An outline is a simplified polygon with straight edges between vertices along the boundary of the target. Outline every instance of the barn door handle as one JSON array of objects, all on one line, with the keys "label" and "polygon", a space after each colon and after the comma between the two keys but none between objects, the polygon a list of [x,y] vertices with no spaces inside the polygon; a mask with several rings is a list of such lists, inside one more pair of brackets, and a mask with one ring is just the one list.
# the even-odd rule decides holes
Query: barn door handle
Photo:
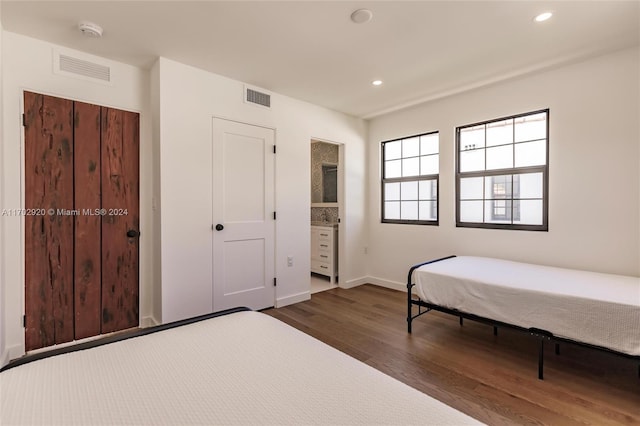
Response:
[{"label": "barn door handle", "polygon": [[224,228],[225,227],[221,224],[217,224],[215,227],[216,230],[218,231],[222,231]]},{"label": "barn door handle", "polygon": [[140,235],[141,234],[137,231],[132,229],[127,231],[127,237],[130,238],[134,238]]}]

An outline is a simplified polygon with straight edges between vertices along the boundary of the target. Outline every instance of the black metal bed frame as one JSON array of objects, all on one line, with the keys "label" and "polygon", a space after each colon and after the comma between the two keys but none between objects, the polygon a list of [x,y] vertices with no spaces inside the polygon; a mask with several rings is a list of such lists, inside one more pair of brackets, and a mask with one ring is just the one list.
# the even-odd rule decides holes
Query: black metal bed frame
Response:
[{"label": "black metal bed frame", "polygon": [[251,311],[251,309],[244,307],[238,307],[203,315],[145,328],[141,328],[105,336],[90,341],[28,355],[15,359],[0,369],[0,372],[25,364],[42,359],[63,354],[84,350],[128,339],[150,334],[217,317],[244,311]]},{"label": "black metal bed frame", "polygon": [[[640,356],[631,355],[600,346],[590,344],[556,336],[551,332],[546,330],[535,328],[525,328],[512,324],[494,320],[484,317],[437,305],[424,301],[419,298],[413,298],[411,290],[415,285],[412,281],[413,272],[420,267],[425,265],[456,257],[455,255],[449,256],[420,263],[412,266],[409,270],[407,280],[407,330],[410,335],[412,331],[412,321],[416,318],[432,310],[458,316],[460,325],[463,326],[463,319],[468,319],[493,326],[494,335],[497,335],[498,327],[504,327],[524,332],[539,340],[538,369],[538,378],[543,381],[544,357],[544,345],[545,341],[554,342],[556,355],[560,354],[559,343],[569,343],[580,346],[610,353],[631,359],[639,361],[638,370],[638,377],[640,377]],[[418,306],[418,313],[413,316],[413,306]]]}]

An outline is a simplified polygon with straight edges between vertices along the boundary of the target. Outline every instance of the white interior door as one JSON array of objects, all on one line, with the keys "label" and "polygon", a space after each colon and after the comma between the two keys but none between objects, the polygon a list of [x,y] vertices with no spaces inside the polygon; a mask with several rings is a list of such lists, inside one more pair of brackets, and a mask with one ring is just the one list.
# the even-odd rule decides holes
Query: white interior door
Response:
[{"label": "white interior door", "polygon": [[274,306],[275,296],[274,282],[275,272],[274,257],[275,243],[274,196],[274,130],[266,128],[215,118],[213,124],[213,307],[217,311],[238,306],[246,306],[252,309],[261,309]]}]

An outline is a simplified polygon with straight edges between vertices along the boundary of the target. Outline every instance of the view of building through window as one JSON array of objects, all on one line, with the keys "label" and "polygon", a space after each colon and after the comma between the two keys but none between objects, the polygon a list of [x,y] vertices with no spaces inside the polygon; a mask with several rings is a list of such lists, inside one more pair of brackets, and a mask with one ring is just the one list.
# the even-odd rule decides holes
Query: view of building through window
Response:
[{"label": "view of building through window", "polygon": [[457,170],[458,188],[457,195],[458,209],[457,226],[489,227],[541,230],[547,230],[547,209],[546,196],[548,133],[548,111],[547,110],[457,128]]}]

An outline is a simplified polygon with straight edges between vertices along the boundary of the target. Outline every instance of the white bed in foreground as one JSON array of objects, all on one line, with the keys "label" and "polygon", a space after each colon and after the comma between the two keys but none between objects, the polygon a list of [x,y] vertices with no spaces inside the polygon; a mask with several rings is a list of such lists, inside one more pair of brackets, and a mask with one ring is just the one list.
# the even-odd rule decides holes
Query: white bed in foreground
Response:
[{"label": "white bed in foreground", "polygon": [[419,424],[458,425],[479,423],[464,414],[269,316],[246,310],[88,349],[54,356],[11,368],[0,373],[0,425],[43,424],[70,425],[168,424],[173,425],[197,424],[292,425],[319,424],[328,425]]}]

